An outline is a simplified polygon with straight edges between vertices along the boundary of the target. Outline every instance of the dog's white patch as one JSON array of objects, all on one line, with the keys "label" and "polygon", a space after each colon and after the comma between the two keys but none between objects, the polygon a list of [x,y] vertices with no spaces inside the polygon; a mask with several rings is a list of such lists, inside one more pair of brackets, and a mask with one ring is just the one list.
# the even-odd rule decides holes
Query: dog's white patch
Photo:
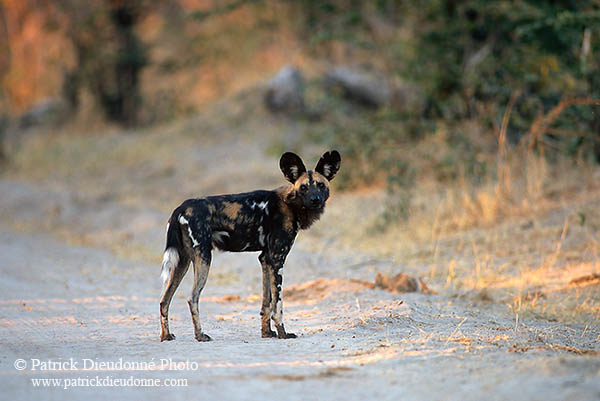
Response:
[{"label": "dog's white patch", "polygon": [[282,301],[278,300],[276,304],[275,310],[273,313],[272,318],[276,325],[278,325],[282,324],[283,320]]},{"label": "dog's white patch", "polygon": [[165,237],[166,238],[167,238],[168,232],[170,226],[170,222],[168,222],[166,226]]},{"label": "dog's white patch", "polygon": [[290,171],[293,177],[296,178],[297,178],[298,172],[298,167],[294,165],[290,167]]},{"label": "dog's white patch", "polygon": [[187,225],[188,229],[188,235],[192,242],[194,247],[196,247],[200,244],[198,242],[193,235],[192,230],[187,219],[183,216],[180,216],[179,219],[180,224],[185,225]]},{"label": "dog's white patch", "polygon": [[250,243],[246,243],[245,245],[241,250],[241,251],[245,251],[250,245]]},{"label": "dog's white patch", "polygon": [[163,283],[163,286],[165,286],[172,272],[179,263],[179,256],[178,252],[174,247],[170,247],[164,252],[162,264],[161,275],[161,279]]},{"label": "dog's white patch", "polygon": [[230,238],[229,237],[229,233],[225,231],[216,231],[212,233],[212,240],[213,244],[222,245],[223,245],[223,241],[224,237]]},{"label": "dog's white patch", "polygon": [[323,174],[326,178],[327,177],[330,175],[331,169],[331,165],[329,164],[324,164],[323,169]]},{"label": "dog's white patch", "polygon": [[265,237],[264,233],[263,226],[259,226],[258,230],[259,238],[259,242],[261,246],[264,246],[265,244]]},{"label": "dog's white patch", "polygon": [[263,201],[258,204],[258,206],[259,208],[264,211],[267,216],[269,213],[267,206],[268,206],[268,201]]},{"label": "dog's white patch", "polygon": [[259,203],[253,202],[251,206],[249,207],[253,210],[255,210],[256,207],[260,208],[262,211],[263,209],[268,216],[268,209],[265,208],[268,206],[268,201],[263,201]]}]

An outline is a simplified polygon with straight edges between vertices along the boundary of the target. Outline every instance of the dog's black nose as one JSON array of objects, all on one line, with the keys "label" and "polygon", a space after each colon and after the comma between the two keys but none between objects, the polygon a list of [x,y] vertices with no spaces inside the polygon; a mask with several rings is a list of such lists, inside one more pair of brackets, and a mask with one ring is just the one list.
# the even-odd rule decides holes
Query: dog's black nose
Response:
[{"label": "dog's black nose", "polygon": [[310,198],[311,205],[316,206],[320,204],[320,198],[318,196],[314,196]]}]

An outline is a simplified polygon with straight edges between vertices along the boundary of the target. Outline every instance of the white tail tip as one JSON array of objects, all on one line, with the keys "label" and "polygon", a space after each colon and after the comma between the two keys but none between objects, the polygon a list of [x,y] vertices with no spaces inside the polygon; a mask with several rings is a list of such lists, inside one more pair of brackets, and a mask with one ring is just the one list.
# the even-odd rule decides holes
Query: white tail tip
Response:
[{"label": "white tail tip", "polygon": [[166,284],[172,272],[179,263],[179,256],[178,252],[175,248],[171,247],[164,252],[162,264],[161,278],[164,286]]}]

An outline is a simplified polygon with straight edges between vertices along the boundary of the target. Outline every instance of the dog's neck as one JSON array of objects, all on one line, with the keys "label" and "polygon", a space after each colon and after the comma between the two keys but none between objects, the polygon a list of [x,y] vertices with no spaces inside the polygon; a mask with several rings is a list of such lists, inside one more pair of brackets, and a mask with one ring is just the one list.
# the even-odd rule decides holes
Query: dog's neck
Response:
[{"label": "dog's neck", "polygon": [[299,208],[294,208],[293,211],[295,215],[298,226],[301,230],[307,229],[319,219],[324,211],[324,207],[317,209],[309,209],[303,207]]}]

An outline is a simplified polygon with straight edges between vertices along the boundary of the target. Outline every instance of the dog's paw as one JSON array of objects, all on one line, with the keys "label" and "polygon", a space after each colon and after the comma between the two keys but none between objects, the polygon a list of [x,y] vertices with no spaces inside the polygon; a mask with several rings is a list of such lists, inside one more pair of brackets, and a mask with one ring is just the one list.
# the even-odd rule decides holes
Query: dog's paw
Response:
[{"label": "dog's paw", "polygon": [[278,338],[283,339],[288,339],[297,338],[297,335],[293,333],[283,333],[283,335],[278,336]]},{"label": "dog's paw", "polygon": [[175,340],[176,336],[175,335],[171,333],[166,333],[168,334],[161,334],[161,339],[160,337],[161,342],[166,341],[171,341]]},{"label": "dog's paw", "polygon": [[200,342],[205,342],[212,341],[212,338],[206,334],[204,333],[199,334],[201,335],[195,335],[196,340]]},{"label": "dog's paw", "polygon": [[262,338],[273,338],[277,337],[277,335],[274,331],[270,330],[268,331],[263,331],[261,332],[262,336]]}]

